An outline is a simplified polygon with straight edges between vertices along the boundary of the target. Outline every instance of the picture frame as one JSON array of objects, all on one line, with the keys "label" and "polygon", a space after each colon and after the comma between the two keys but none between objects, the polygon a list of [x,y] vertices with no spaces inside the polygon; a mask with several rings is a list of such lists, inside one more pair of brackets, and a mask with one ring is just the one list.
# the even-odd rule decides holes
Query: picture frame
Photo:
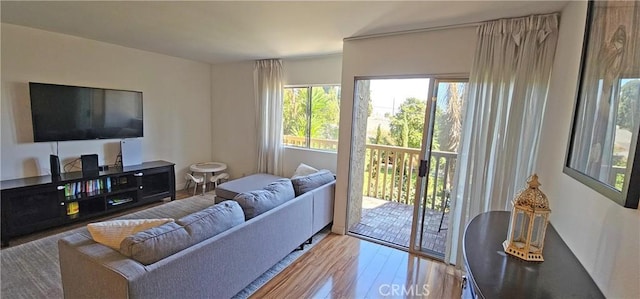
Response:
[{"label": "picture frame", "polygon": [[565,173],[626,208],[637,209],[640,196],[640,148],[637,137],[640,133],[640,1],[589,1],[588,6],[575,107],[564,167]]}]

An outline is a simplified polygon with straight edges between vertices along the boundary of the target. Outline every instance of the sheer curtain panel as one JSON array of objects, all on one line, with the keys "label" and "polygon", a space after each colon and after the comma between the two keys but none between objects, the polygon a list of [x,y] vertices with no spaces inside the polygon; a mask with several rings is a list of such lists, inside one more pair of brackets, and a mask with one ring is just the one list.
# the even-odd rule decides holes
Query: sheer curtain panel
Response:
[{"label": "sheer curtain panel", "polygon": [[532,174],[535,163],[554,54],[558,35],[558,14],[551,14],[490,21],[479,26],[475,57],[470,76],[467,106],[455,181],[457,188],[453,188],[452,215],[450,223],[451,230],[445,260],[462,267],[462,239],[466,225],[473,217],[484,211],[509,209],[510,201],[518,190],[524,187],[528,176]]},{"label": "sheer curtain panel", "polygon": [[282,155],[283,151],[282,136],[282,106],[283,104],[282,61],[278,59],[271,59],[256,61],[254,72],[254,80],[256,97],[258,136],[258,172],[282,175]]}]

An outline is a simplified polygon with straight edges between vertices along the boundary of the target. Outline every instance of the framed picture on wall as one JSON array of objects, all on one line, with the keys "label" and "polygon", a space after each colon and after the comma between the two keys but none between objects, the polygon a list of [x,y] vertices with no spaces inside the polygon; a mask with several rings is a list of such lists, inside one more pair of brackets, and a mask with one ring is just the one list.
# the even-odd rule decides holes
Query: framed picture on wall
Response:
[{"label": "framed picture on wall", "polygon": [[576,103],[564,172],[625,207],[637,208],[640,195],[640,156],[638,142],[638,136],[640,132],[640,1],[589,1]]}]

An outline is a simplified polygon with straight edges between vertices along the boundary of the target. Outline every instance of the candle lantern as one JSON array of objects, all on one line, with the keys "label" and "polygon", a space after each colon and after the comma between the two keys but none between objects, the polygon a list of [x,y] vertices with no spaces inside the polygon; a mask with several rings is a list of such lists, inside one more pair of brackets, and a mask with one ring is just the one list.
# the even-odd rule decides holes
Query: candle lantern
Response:
[{"label": "candle lantern", "polygon": [[549,205],[546,195],[539,190],[538,176],[534,174],[527,181],[528,187],[519,192],[512,202],[513,206],[509,226],[507,240],[503,242],[504,251],[507,253],[527,261],[544,261],[542,254],[544,244],[544,240],[550,212]]}]

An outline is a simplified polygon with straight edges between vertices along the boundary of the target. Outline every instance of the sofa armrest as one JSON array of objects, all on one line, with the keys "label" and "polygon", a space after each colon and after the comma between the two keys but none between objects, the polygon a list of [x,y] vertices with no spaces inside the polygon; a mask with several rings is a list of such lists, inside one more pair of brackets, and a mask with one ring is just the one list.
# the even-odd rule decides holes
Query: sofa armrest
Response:
[{"label": "sofa armrest", "polygon": [[335,180],[311,191],[313,195],[313,216],[312,233],[315,234],[316,233],[333,221],[334,208],[335,188]]},{"label": "sofa armrest", "polygon": [[65,298],[128,298],[129,282],[135,280],[147,271],[143,265],[102,244],[97,243],[87,236],[82,234],[75,234],[61,238],[58,242],[60,268],[63,288]]}]

